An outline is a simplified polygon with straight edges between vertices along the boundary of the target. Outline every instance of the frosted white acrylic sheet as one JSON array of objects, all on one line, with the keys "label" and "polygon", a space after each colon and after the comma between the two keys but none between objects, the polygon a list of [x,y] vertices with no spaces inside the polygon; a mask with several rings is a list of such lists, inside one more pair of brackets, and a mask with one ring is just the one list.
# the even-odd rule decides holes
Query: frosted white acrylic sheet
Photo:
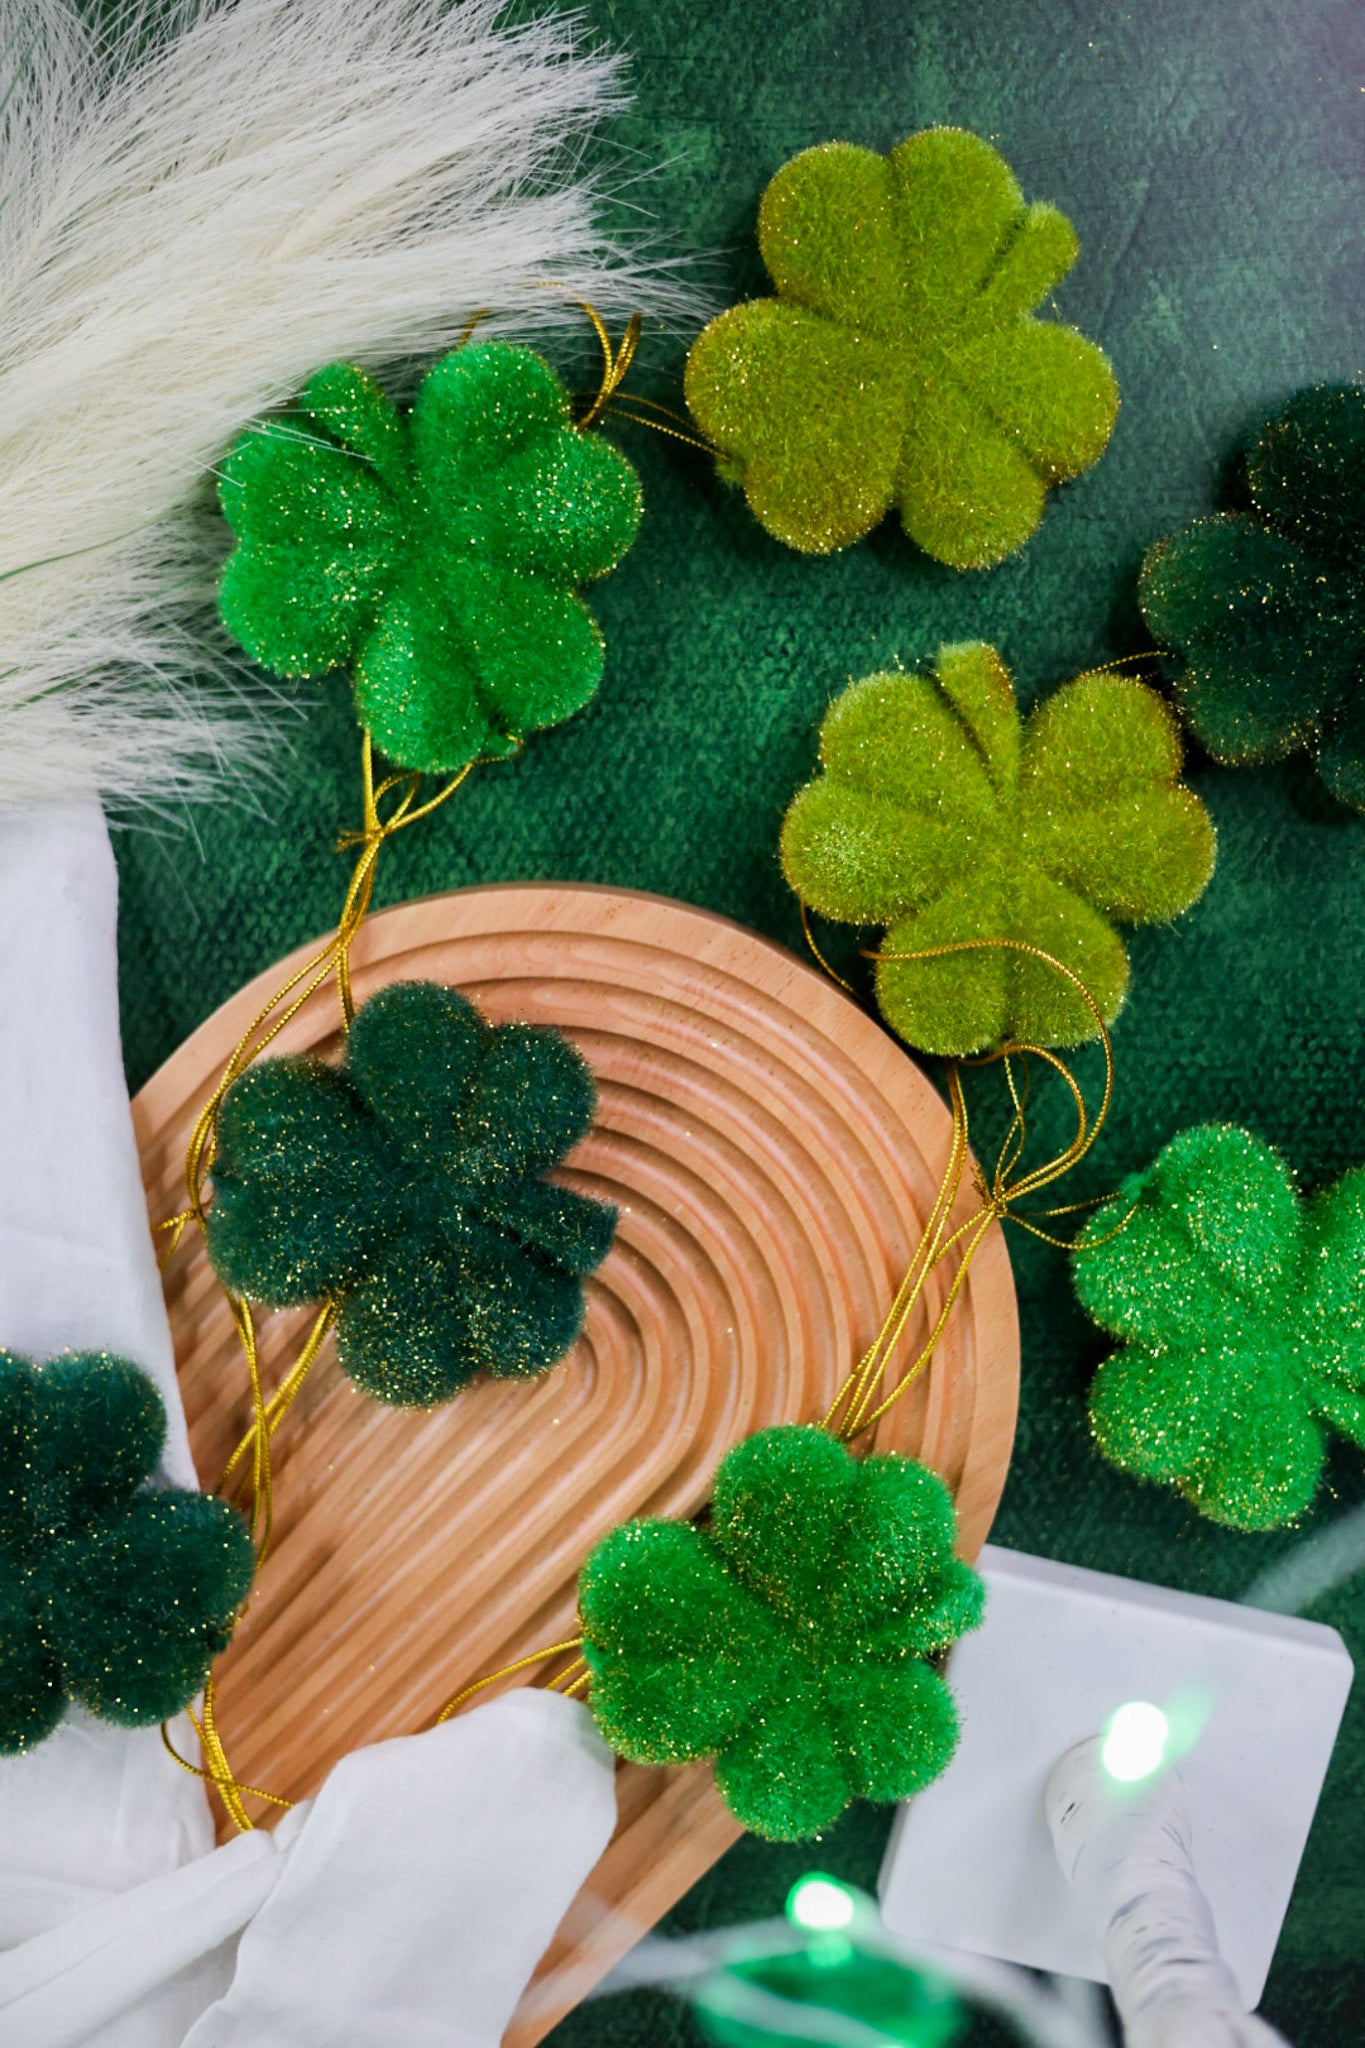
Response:
[{"label": "frosted white acrylic sheet", "polygon": [[958,1948],[1049,1971],[1103,1980],[1104,1966],[1055,1859],[1044,1813],[1044,1786],[1054,1763],[1073,1743],[1101,1732],[1119,1705],[1145,1699],[1167,1711],[1190,1796],[1196,1875],[1212,1909],[1222,1953],[1250,2010],[1261,1996],[1351,1684],[1352,1663],[1337,1632],[1321,1625],[987,1546],[978,1560],[989,1588],[985,1623],[956,1647],[948,1673],[964,1722],[960,1750],[945,1775],[897,1815],[880,1880],[886,1924],[907,1939]]}]

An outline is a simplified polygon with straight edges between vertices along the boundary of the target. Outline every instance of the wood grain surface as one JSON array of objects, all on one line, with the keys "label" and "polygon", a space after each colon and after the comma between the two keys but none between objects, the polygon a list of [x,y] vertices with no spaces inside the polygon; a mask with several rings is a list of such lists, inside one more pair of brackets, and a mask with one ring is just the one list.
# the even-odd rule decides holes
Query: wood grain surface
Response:
[{"label": "wood grain surface", "polygon": [[[236,1776],[293,1799],[313,1793],[334,1761],[356,1746],[426,1726],[454,1690],[575,1628],[575,1577],[602,1532],[635,1514],[688,1515],[704,1503],[718,1458],[749,1431],[779,1421],[816,1420],[879,1326],[926,1218],[949,1153],[949,1112],[917,1067],[877,1023],[802,961],[722,918],[660,898],[586,886],[504,885],[432,897],[374,915],[352,953],[357,1000],[394,979],[433,978],[462,988],[493,1022],[519,1019],[562,1027],[595,1069],[598,1121],[565,1170],[571,1184],[619,1204],[618,1240],[590,1288],[586,1331],[570,1357],[538,1383],[479,1383],[442,1410],[403,1413],[369,1401],[338,1371],[329,1344],[275,1442],[276,1538],[250,1607],[219,1670],[221,1727]],[[620,1768],[618,1832],[552,1945],[506,2039],[529,2048],[737,1837],[705,1766],[668,1772]],[[956,1492],[963,1554],[974,1557],[989,1529],[1008,1467],[1018,1398],[1018,1327],[1009,1262],[998,1226],[984,1240],[929,1371],[877,1427],[875,1446],[923,1457]],[[250,1417],[241,1353],[197,1233],[189,1235],[166,1271],[167,1296],[192,1444],[202,1480],[211,1485]],[[183,1153],[194,1120],[243,1029],[310,948],[252,982],[193,1034],[137,1095],[134,1114],[152,1220],[183,1206]],[[339,1016],[332,987],[313,997],[271,1051],[337,1050]],[[303,1336],[311,1311],[261,1318],[265,1384],[276,1385]],[[934,1273],[909,1344],[921,1339],[952,1274]]]}]

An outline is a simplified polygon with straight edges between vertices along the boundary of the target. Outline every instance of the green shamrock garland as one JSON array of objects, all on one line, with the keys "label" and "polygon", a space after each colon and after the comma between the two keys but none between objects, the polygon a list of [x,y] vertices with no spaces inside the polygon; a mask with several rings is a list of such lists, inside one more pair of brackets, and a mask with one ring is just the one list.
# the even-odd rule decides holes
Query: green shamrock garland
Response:
[{"label": "green shamrock garland", "polygon": [[619,1526],[595,1547],[580,1576],[579,1597],[593,1713],[607,1741],[627,1759],[656,1765],[715,1757],[717,1783],[730,1809],[745,1826],[772,1839],[802,1839],[822,1831],[857,1797],[891,1802],[910,1796],[942,1772],[954,1750],[958,1727],[951,1693],[928,1662],[980,1620],[984,1590],[976,1573],[952,1557],[956,1521],[948,1490],[927,1468],[890,1454],[860,1461],[818,1428],[783,1426],[761,1431],[729,1452],[717,1470],[709,1527],[652,1519]]},{"label": "green shamrock garland", "polygon": [[1139,595],[1155,639],[1174,651],[1175,685],[1189,726],[1216,760],[1229,766],[1274,760],[1307,747],[1332,794],[1365,811],[1365,391],[1355,385],[1300,391],[1263,432],[1248,462],[1253,512],[1201,519],[1156,544],[1144,559]]},{"label": "green shamrock garland", "polygon": [[520,1025],[487,1026],[469,1002],[449,987],[419,982],[390,984],[356,1011],[341,1068],[308,1056],[259,1061],[232,1084],[221,1105],[206,1246],[220,1280],[245,1299],[280,1308],[327,1298],[337,1304],[336,1339],[339,1361],[357,1383],[382,1401],[419,1408],[443,1402],[479,1372],[502,1376],[538,1374],[556,1363],[576,1340],[583,1318],[582,1279],[605,1258],[615,1227],[615,1210],[544,1179],[587,1132],[596,1102],[590,1072],[557,1032]]},{"label": "green shamrock garland", "polygon": [[895,505],[909,537],[936,559],[959,568],[989,567],[1022,547],[1040,523],[1047,488],[1095,463],[1112,433],[1119,397],[1104,352],[1071,328],[1031,315],[1075,261],[1079,243],[1068,220],[1051,205],[1027,205],[1006,163],[983,139],[954,129],[931,129],[909,138],[886,157],[839,142],[804,151],[779,171],[764,194],[759,217],[760,250],[779,296],[732,307],[703,331],[688,357],[686,391],[691,412],[766,530],[793,548],[825,554],[864,537]]},{"label": "green shamrock garland", "polygon": [[1365,1449],[1365,1169],[1348,1173],[1336,1186],[1303,1204],[1285,1164],[1266,1143],[1244,1130],[1212,1124],[1188,1129],[1170,1142],[1147,1171],[1130,1178],[1084,1230],[1073,1266],[1077,1293],[1090,1316],[1124,1345],[1100,1367],[1089,1398],[1094,1435],[1106,1458],[1136,1476],[1175,1485],[1206,1517],[1233,1528],[1258,1531],[1287,1523],[1308,1508],[1319,1485],[1328,1430],[1337,1429]]},{"label": "green shamrock garland", "polygon": [[165,1411],[153,1382],[129,1362],[100,1353],[67,1354],[39,1367],[6,1351],[0,1354],[0,1755],[28,1750],[53,1732],[70,1700],[102,1718],[131,1728],[158,1723],[179,1711],[201,1690],[252,1582],[254,1559],[247,1525],[226,1502],[193,1491],[145,1486],[164,1447]]},{"label": "green shamrock garland", "polygon": [[238,542],[223,572],[219,603],[224,623],[257,662],[282,677],[310,677],[349,667],[361,722],[388,759],[411,770],[451,771],[480,756],[510,752],[521,734],[561,722],[594,695],[604,666],[601,633],[575,587],[614,568],[633,541],[642,510],[638,479],[628,460],[596,434],[575,428],[568,393],[543,359],[526,347],[493,341],[451,351],[425,377],[410,412],[403,416],[364,371],[339,363],[315,374],[288,415],[260,423],[243,436],[224,461],[221,506]]},{"label": "green shamrock garland", "polygon": [[1138,925],[1172,918],[1199,897],[1213,871],[1214,835],[1205,808],[1179,781],[1181,750],[1175,722],[1161,697],[1137,682],[1102,673],[1084,674],[1062,687],[1021,725],[1008,672],[993,647],[970,642],[940,649],[932,675],[877,674],[849,688],[831,707],[821,731],[822,776],[797,794],[785,819],[780,850],[787,879],[804,904],[833,920],[888,927],[877,967],[877,997],[887,1021],[912,1045],[941,1055],[967,1055],[1014,1037],[1048,1046],[1076,1044],[1097,1034],[1095,1019],[1077,991],[1045,963],[1011,950],[970,951],[926,961],[895,957],[968,940],[1005,939],[1029,943],[1064,963],[1088,988],[1109,1023],[1121,1005],[1129,976],[1125,948],[1110,919]]}]

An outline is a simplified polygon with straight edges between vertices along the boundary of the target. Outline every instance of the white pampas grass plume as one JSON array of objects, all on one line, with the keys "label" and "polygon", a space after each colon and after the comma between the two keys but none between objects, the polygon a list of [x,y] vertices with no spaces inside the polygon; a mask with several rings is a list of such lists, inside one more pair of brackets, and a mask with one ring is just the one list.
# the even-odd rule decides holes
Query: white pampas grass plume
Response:
[{"label": "white pampas grass plume", "polygon": [[582,154],[587,132],[622,100],[617,59],[585,44],[578,20],[560,14],[507,28],[490,0],[186,0],[132,0],[101,35],[59,0],[0,0],[0,428],[0,808],[93,787],[116,803],[204,793],[252,723],[224,715],[235,686],[261,720],[263,699],[203,632],[207,566],[200,538],[206,474],[249,418],[288,397],[316,366],[341,357],[376,366],[448,345],[481,313],[487,329],[536,333],[584,318],[573,302],[587,298],[609,319],[636,310],[680,320],[696,310],[667,264],[637,260],[605,236]]}]

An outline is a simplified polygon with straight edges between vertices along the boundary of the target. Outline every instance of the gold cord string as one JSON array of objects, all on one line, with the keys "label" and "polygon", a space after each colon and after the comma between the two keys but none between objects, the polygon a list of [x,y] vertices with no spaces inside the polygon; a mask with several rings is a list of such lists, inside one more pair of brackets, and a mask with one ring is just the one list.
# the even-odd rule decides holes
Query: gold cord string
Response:
[{"label": "gold cord string", "polygon": [[[218,1115],[227,1090],[269,1046],[320,988],[334,976],[343,1023],[348,1030],[355,1013],[350,951],[371,905],[379,855],[391,837],[435,812],[461,787],[479,761],[470,762],[429,799],[418,802],[423,777],[413,772],[394,773],[376,784],[371,739],[366,733],[362,745],[363,826],[340,835],[338,851],[359,847],[336,932],[266,1002],[235,1046],[215,1088],[196,1121],[185,1155],[187,1207],[159,1227],[170,1235],[162,1263],[167,1263],[191,1222],[203,1227],[207,1216],[206,1183],[215,1154]],[[334,1319],[335,1304],[324,1301],[298,1355],[278,1387],[267,1398],[262,1381],[254,1313],[250,1303],[225,1288],[224,1293],[247,1369],[252,1419],[225,1465],[216,1490],[240,1505],[243,1492],[258,1572],[270,1549],[273,1532],[274,1490],[271,1442],[315,1364]],[[212,1785],[239,1831],[255,1826],[243,1801],[255,1797],[283,1807],[293,1803],[235,1779],[216,1724],[216,1682],[210,1675],[200,1716],[190,1712],[207,1763],[202,1771],[177,1754],[163,1723],[162,1740],[177,1762]]]},{"label": "gold cord string", "polygon": [[[1017,1204],[1071,1171],[1091,1149],[1108,1115],[1114,1084],[1112,1045],[1102,1012],[1084,983],[1065,963],[1028,942],[1010,939],[971,939],[919,951],[871,954],[867,957],[891,961],[929,960],[971,951],[1008,950],[1035,958],[1070,981],[1096,1021],[1106,1072],[1101,1100],[1093,1116],[1071,1071],[1053,1050],[1017,1039],[976,1060],[949,1063],[946,1076],[953,1122],[949,1158],[927,1225],[889,1312],[870,1346],[843,1383],[822,1423],[844,1442],[872,1427],[913,1385],[932,1358],[982,1240],[993,1223],[1009,1221],[1049,1243],[1070,1249],[1068,1241],[1050,1234],[1018,1210]],[[969,1123],[961,1079],[961,1065],[985,1066],[1002,1063],[1014,1110],[990,1183],[978,1181],[981,1203],[951,1234],[947,1225],[958,1195],[968,1153]],[[1030,1059],[1039,1058],[1062,1078],[1076,1109],[1076,1129],[1072,1140],[1058,1156],[1014,1179],[1026,1142]],[[926,1287],[930,1273],[959,1245],[962,1250],[941,1307],[924,1344],[893,1387],[879,1398],[892,1359]],[[1057,1215],[1089,1205],[1075,1204],[1043,1215]],[[1023,1086],[1015,1075],[1017,1061],[1024,1062]]]},{"label": "gold cord string", "polygon": [[[478,1693],[501,1680],[562,1654],[582,1651],[582,1636],[576,1637],[545,1647],[507,1664],[466,1687],[449,1700],[437,1715],[435,1725],[440,1725],[453,1716],[464,1703]],[[566,1691],[573,1691],[583,1680],[573,1675],[581,1669],[586,1677],[586,1666],[581,1656],[576,1654],[573,1662],[547,1689],[559,1690],[566,1679],[573,1679],[573,1685],[563,1685]]]},{"label": "gold cord string", "polygon": [[581,432],[589,429],[600,417],[623,382],[637,350],[642,330],[641,316],[637,313],[631,316],[619,347],[614,351],[606,327],[596,310],[589,302],[579,301],[598,337],[604,360],[602,377],[598,392],[577,424]]}]

